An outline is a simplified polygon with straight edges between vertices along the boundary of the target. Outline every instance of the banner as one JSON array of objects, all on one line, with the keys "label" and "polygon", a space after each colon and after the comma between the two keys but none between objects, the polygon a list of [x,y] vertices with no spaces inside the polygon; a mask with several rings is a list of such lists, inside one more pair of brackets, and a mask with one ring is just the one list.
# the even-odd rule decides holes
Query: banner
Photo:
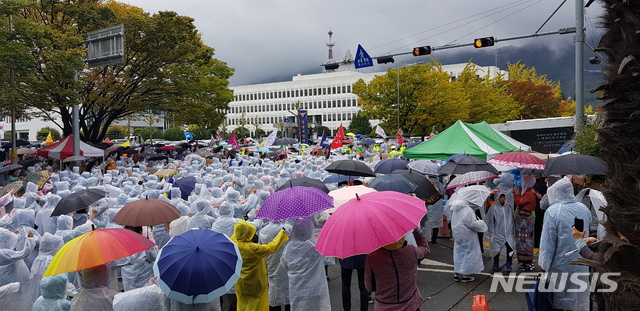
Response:
[{"label": "banner", "polygon": [[340,126],[333,141],[332,140],[331,147],[332,149],[339,148],[343,146],[343,140],[345,137],[344,130],[342,124],[340,124]]},{"label": "banner", "polygon": [[240,148],[239,144],[235,135],[235,133],[232,133],[228,141],[230,145],[237,149],[241,149]]},{"label": "banner", "polygon": [[385,138],[387,136],[383,129],[379,126],[381,125],[377,125],[375,132],[383,138]]},{"label": "banner", "polygon": [[329,147],[329,145],[327,143],[327,137],[325,132],[324,131],[319,145],[322,147]]},{"label": "banner", "polygon": [[272,133],[268,135],[268,136],[263,142],[263,147],[271,147],[274,143],[276,139],[278,130],[276,128]]},{"label": "banner", "polygon": [[404,142],[405,142],[403,137],[403,133],[401,129],[400,128],[396,134],[396,139],[400,145],[404,144]]},{"label": "banner", "polygon": [[307,117],[307,110],[298,110],[298,125],[300,130],[300,134],[299,141],[301,143],[308,144],[309,132]]}]

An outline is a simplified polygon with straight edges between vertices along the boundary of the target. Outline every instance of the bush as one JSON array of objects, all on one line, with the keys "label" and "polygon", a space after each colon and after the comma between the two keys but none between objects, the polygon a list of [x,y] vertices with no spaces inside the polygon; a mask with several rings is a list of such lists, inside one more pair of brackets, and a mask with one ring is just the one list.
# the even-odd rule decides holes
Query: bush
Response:
[{"label": "bush", "polygon": [[159,129],[154,127],[150,128],[148,127],[144,127],[146,128],[136,128],[133,133],[133,134],[137,136],[137,135],[141,136],[144,140],[147,140],[152,138],[155,139],[162,138],[162,134],[160,130]]},{"label": "bush", "polygon": [[165,131],[163,135],[163,139],[171,141],[178,141],[185,140],[184,131],[180,128],[170,128]]},{"label": "bush", "polygon": [[210,139],[212,131],[208,129],[200,127],[192,130],[191,131],[191,132],[194,137],[194,139],[201,140],[203,140]]},{"label": "bush", "polygon": [[317,126],[315,129],[318,138],[322,137],[322,134],[325,133],[326,133],[327,136],[331,136],[332,135],[331,131],[328,127],[324,126]]},{"label": "bush", "polygon": [[[45,141],[49,133],[50,132],[51,132],[53,140],[55,141],[59,141],[61,139],[61,135],[59,131],[55,129],[53,129],[49,127],[46,127],[37,132],[37,135],[36,140],[43,141]],[[5,139],[9,139],[10,141],[11,135],[11,131],[6,131],[5,134]]]},{"label": "bush", "polygon": [[125,138],[126,134],[128,134],[127,130],[123,127],[119,126],[112,126],[107,129],[106,137],[107,137],[111,139],[121,139]]}]

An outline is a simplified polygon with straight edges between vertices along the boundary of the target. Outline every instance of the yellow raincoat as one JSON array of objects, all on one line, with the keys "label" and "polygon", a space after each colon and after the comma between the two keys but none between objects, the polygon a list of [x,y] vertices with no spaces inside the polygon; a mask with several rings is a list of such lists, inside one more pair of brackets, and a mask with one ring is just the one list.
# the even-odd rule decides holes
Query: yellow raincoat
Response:
[{"label": "yellow raincoat", "polygon": [[237,244],[243,261],[241,275],[235,286],[237,298],[237,311],[254,311],[269,310],[268,290],[268,282],[266,266],[264,258],[273,253],[285,243],[288,239],[286,232],[282,229],[270,243],[263,245],[251,242],[252,237],[256,234],[256,227],[242,220],[234,225],[234,234],[230,239]]}]

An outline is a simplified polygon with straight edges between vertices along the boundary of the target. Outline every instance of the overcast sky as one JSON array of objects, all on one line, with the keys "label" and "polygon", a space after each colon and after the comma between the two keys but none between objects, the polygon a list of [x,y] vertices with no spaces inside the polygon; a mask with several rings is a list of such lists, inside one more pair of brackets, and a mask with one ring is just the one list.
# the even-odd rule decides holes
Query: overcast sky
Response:
[{"label": "overcast sky", "polygon": [[[327,45],[329,28],[333,31],[334,59],[342,59],[348,49],[354,56],[359,43],[373,56],[411,51],[412,47],[425,45],[438,46],[447,44],[472,42],[474,38],[489,36],[501,38],[534,33],[552,13],[562,1],[554,0],[456,0],[441,1],[409,0],[235,0],[121,0],[151,13],[162,11],[174,11],[181,15],[193,17],[205,43],[216,50],[216,57],[235,69],[235,75],[230,79],[231,85],[252,84],[285,79],[297,73],[322,73],[321,64],[328,59]],[[543,28],[540,33],[575,26],[575,1],[567,1]],[[573,45],[573,34],[565,35],[556,35],[552,38],[516,40],[497,44],[522,45],[543,43],[558,46]],[[597,2],[587,9],[585,22],[589,44],[596,45],[593,34],[602,10]],[[416,61],[412,55],[398,57],[399,63]],[[450,53],[454,50],[436,51],[432,55],[437,58],[439,53]],[[373,71],[383,71],[385,67],[375,65]],[[464,47],[459,49],[473,50],[473,47]]]}]

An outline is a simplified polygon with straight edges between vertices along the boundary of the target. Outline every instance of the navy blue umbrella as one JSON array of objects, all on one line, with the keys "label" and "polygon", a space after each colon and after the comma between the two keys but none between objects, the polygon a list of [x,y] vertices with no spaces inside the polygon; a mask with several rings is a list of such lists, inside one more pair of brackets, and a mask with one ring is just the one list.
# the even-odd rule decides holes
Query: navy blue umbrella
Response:
[{"label": "navy blue umbrella", "polygon": [[181,198],[185,200],[188,200],[188,198],[192,191],[194,190],[196,182],[196,178],[192,176],[188,176],[176,180],[173,184],[173,187],[177,187],[180,188],[181,194]]},{"label": "navy blue umbrella", "polygon": [[363,138],[359,141],[363,144],[375,144],[375,140],[371,138]]},{"label": "navy blue umbrella", "polygon": [[418,184],[409,179],[404,176],[396,174],[392,174],[390,175],[381,175],[375,178],[369,183],[368,187],[376,189],[378,191],[394,191],[403,193],[408,194],[416,191]]},{"label": "navy blue umbrella", "polygon": [[207,229],[194,229],[172,238],[159,252],[153,268],[159,286],[167,297],[188,304],[207,303],[227,293],[235,284],[239,278],[242,267],[242,259],[238,247],[226,235]]},{"label": "navy blue umbrella", "polygon": [[350,176],[338,174],[333,174],[328,176],[322,181],[325,183],[338,183],[344,181],[348,181],[351,179]]},{"label": "navy blue umbrella", "polygon": [[408,161],[401,159],[386,159],[377,163],[374,169],[375,174],[376,173],[383,174],[391,174],[393,171],[398,170],[404,170],[408,169],[407,167]]}]

